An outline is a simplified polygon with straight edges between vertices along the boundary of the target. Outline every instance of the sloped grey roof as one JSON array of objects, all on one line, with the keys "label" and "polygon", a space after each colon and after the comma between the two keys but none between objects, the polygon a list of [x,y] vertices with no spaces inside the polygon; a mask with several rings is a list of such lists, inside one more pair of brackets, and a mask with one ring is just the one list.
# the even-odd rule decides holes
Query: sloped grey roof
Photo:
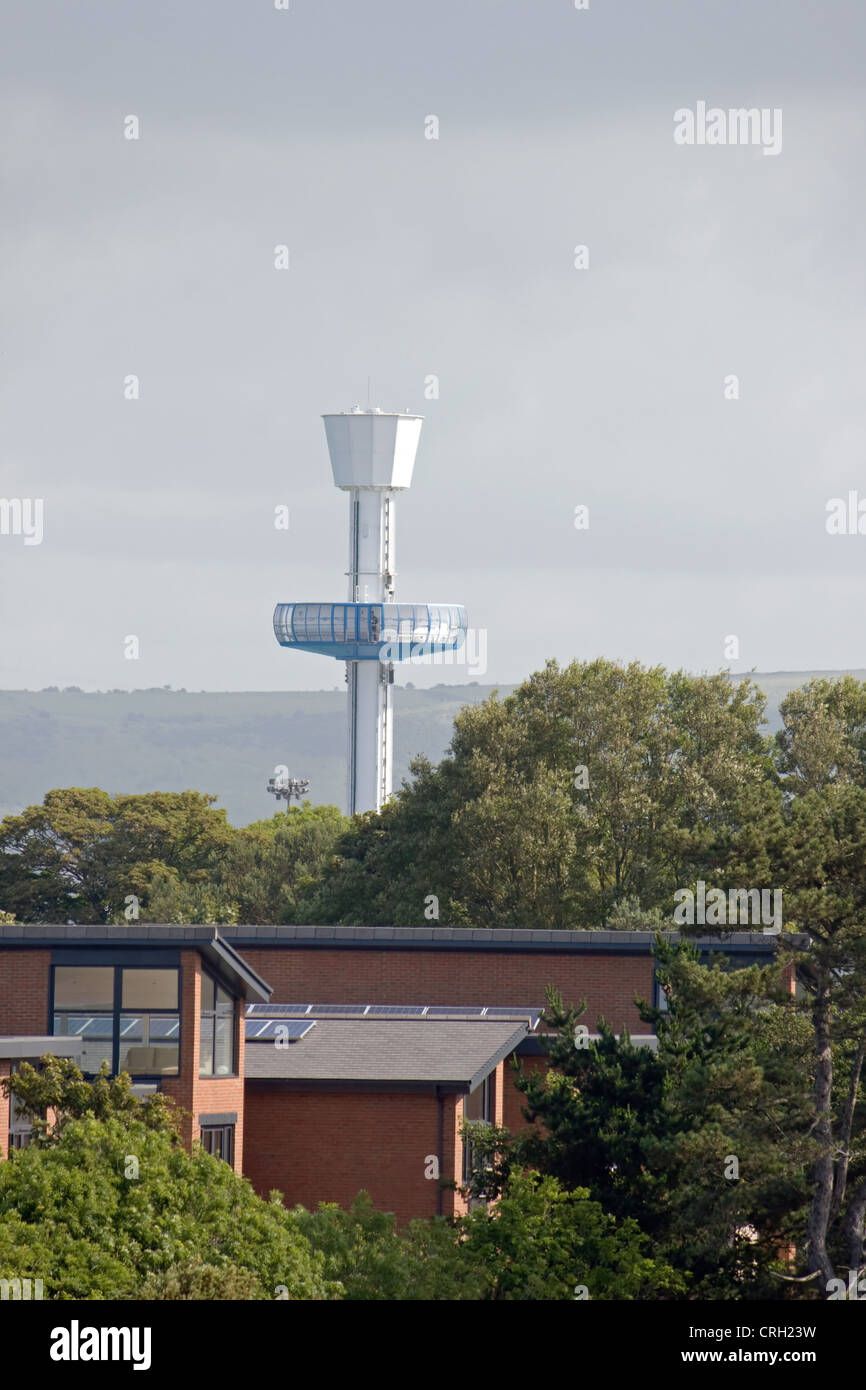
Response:
[{"label": "sloped grey roof", "polygon": [[273,1042],[247,1042],[245,1057],[245,1078],[252,1080],[281,1080],[451,1083],[473,1089],[528,1034],[525,1022],[515,1026],[515,1021],[403,1019],[318,1019],[302,1041],[279,1047]]}]

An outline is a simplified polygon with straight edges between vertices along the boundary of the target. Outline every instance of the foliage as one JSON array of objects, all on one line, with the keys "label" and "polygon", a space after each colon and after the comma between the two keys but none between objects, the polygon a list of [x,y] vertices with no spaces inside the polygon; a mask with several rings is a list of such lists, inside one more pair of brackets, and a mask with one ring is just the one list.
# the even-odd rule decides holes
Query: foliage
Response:
[{"label": "foliage", "polygon": [[215,797],[189,791],[112,797],[98,789],[71,788],[48,792],[42,806],[31,806],[20,815],[7,817],[0,825],[0,902],[21,921],[103,923],[122,918],[128,896],[144,899],[155,873],[172,870],[184,878],[212,867],[232,836],[223,811],[214,809]]},{"label": "foliage", "polygon": [[748,680],[734,685],[724,674],[698,677],[600,660],[561,668],[551,661],[502,702],[495,696],[459,712],[448,754],[435,769],[425,758],[412,763],[412,780],[378,816],[358,817],[337,846],[337,859],[305,900],[309,920],[365,924],[424,925],[431,896],[438,899],[439,920],[461,926],[603,927],[623,900],[638,900],[638,910],[672,912],[674,890],[699,876],[710,877],[716,865],[718,838],[756,813],[759,799],[779,799],[766,740],[760,734],[765,699]]},{"label": "foliage", "polygon": [[811,1060],[813,1127],[818,1150],[813,1172],[812,1195],[805,1246],[808,1271],[817,1276],[819,1288],[864,1266],[864,1221],[866,1217],[866,1105],[863,1094],[863,1069],[866,1056],[866,789],[852,780],[832,778],[819,789],[812,788],[794,800],[787,815],[786,834],[780,857],[780,878],[785,884],[786,920],[810,941],[798,966],[798,980],[812,1036]]},{"label": "foliage", "polygon": [[622,1221],[634,1220],[659,1255],[688,1278],[692,1297],[779,1297],[780,1255],[801,1228],[808,1199],[806,1171],[814,1150],[809,1135],[811,1116],[802,1067],[806,1040],[782,980],[783,966],[727,970],[700,965],[694,946],[658,940],[657,972],[667,997],[667,1010],[642,1009],[642,1017],[657,1027],[658,1050],[635,1045],[626,1033],[618,1039],[600,1019],[597,1042],[576,1034],[583,1009],[566,1008],[553,990],[545,1016],[553,1031],[549,1044],[550,1070],[516,1075],[530,1128],[515,1135],[498,1129],[475,1137],[476,1163],[472,1191],[500,1192],[527,1165],[556,1178],[567,1191],[586,1190],[605,1212]]},{"label": "foliage", "polygon": [[670,1297],[682,1292],[686,1282],[667,1262],[646,1256],[647,1240],[633,1220],[614,1221],[584,1189],[565,1190],[554,1177],[514,1171],[497,1203],[479,1208],[460,1220],[461,1257],[482,1276],[485,1300],[546,1301],[579,1298],[627,1300]]},{"label": "foliage", "polygon": [[110,1080],[105,1069],[93,1083],[86,1082],[72,1061],[45,1057],[40,1072],[25,1064],[3,1083],[30,1115],[40,1116],[48,1106],[57,1116],[51,1125],[40,1120],[35,1141],[0,1164],[0,1277],[42,1278],[48,1299],[222,1298],[272,1299],[281,1285],[293,1300],[339,1297],[342,1289],[323,1275],[323,1258],[314,1254],[276,1193],[266,1202],[229,1165],[197,1148],[190,1156],[180,1144],[172,1113],[163,1097],[137,1098],[126,1074]]},{"label": "foliage", "polygon": [[21,1113],[33,1121],[33,1143],[44,1146],[55,1145],[68,1121],[93,1116],[98,1120],[114,1117],[136,1120],[146,1127],[177,1138],[177,1115],[172,1103],[161,1093],[140,1097],[135,1095],[129,1075],[124,1073],[111,1078],[108,1062],[103,1063],[97,1076],[91,1081],[85,1081],[76,1063],[70,1059],[47,1055],[42,1058],[38,1069],[25,1061],[19,1064],[11,1077],[0,1080],[0,1086],[8,1096],[13,1093]]},{"label": "foliage", "polygon": [[296,1209],[299,1227],[313,1249],[324,1256],[326,1275],[343,1285],[345,1299],[352,1301],[426,1301],[481,1297],[480,1281],[460,1258],[459,1243],[455,1230],[444,1218],[411,1221],[404,1232],[398,1231],[393,1214],[375,1210],[367,1193],[361,1191],[347,1211],[332,1203],[321,1203],[315,1212]]},{"label": "foliage", "polygon": [[191,1156],[166,1131],[149,1127],[140,1120],[116,1116],[98,1119],[92,1114],[66,1123],[53,1145],[26,1147],[0,1165],[0,1277],[42,1278],[46,1297],[59,1300],[167,1298],[171,1287],[201,1288],[205,1276],[196,1262],[218,1271],[224,1289],[242,1287],[228,1272],[243,1269],[248,1296],[268,1300],[282,1284],[294,1300],[337,1297],[340,1287],[324,1277],[321,1258],[312,1254],[293,1217],[276,1198],[266,1203],[228,1165],[197,1148]]},{"label": "foliage", "polygon": [[199,1254],[158,1273],[148,1275],[142,1288],[141,1300],[234,1301],[257,1299],[259,1284],[254,1272],[231,1265],[218,1266],[204,1262]]},{"label": "foliage", "polygon": [[45,1058],[43,1073],[24,1066],[6,1085],[32,1114],[48,1105],[57,1111],[57,1123],[42,1129],[38,1140],[0,1165],[0,1277],[41,1279],[48,1298],[231,1300],[273,1298],[375,1300],[550,1300],[574,1297],[575,1283],[595,1298],[668,1297],[683,1288],[683,1281],[665,1261],[647,1257],[646,1239],[633,1221],[617,1222],[582,1190],[567,1193],[553,1177],[514,1172],[495,1205],[452,1222],[415,1220],[399,1232],[392,1214],[375,1211],[363,1192],[348,1211],[323,1203],[315,1213],[286,1210],[275,1192],[266,1203],[228,1165],[198,1149],[187,1155],[164,1108],[135,1098],[126,1077],[86,1084],[73,1063]]},{"label": "foliage", "polygon": [[514,1172],[497,1203],[477,1209],[451,1223],[440,1218],[412,1221],[404,1232],[398,1232],[392,1215],[375,1211],[366,1193],[361,1193],[348,1211],[323,1203],[315,1213],[298,1212],[301,1228],[315,1250],[325,1254],[327,1274],[344,1285],[346,1298],[354,1300],[447,1301],[554,1301],[579,1297],[629,1299],[673,1296],[684,1288],[684,1280],[666,1263],[646,1256],[646,1240],[633,1221],[618,1223],[583,1191],[568,1192],[552,1177]]},{"label": "foliage", "polygon": [[294,922],[298,899],[322,874],[347,823],[335,807],[304,805],[238,830],[228,825],[224,811],[213,808],[216,797],[193,792],[111,797],[100,790],[75,788],[49,792],[41,807],[33,807],[0,823],[0,900],[15,912],[2,914],[8,921],[107,922],[123,925],[127,921],[178,923]]},{"label": "foliage", "polygon": [[775,735],[779,766],[785,778],[786,789],[792,794],[821,789],[832,783],[856,781],[862,786],[866,780],[866,683],[845,676],[837,679],[816,679],[789,693],[780,706],[784,727]]}]

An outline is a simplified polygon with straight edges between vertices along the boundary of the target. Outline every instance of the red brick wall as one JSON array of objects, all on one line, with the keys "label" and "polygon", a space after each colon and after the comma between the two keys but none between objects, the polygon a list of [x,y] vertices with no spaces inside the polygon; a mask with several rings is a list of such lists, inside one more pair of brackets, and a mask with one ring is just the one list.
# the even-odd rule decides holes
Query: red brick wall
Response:
[{"label": "red brick wall", "polygon": [[[10,1114],[10,1101],[4,1090],[0,1086],[0,1160],[5,1159],[7,1155]],[[0,1058],[0,1081],[10,1075],[10,1061]]]},{"label": "red brick wall", "polygon": [[45,949],[31,950],[0,950],[0,1035],[32,1035],[49,1034],[51,1030],[49,1019],[49,991],[50,951]]},{"label": "red brick wall", "polygon": [[599,954],[572,952],[443,951],[286,947],[258,947],[244,943],[240,949],[245,961],[274,987],[273,1002],[414,1003],[542,1006],[545,1001],[545,988],[549,983],[558,988],[567,1004],[588,1000],[585,1021],[593,1032],[600,1014],[618,1031],[627,1026],[632,1033],[644,1030],[633,1002],[635,992],[651,1001],[653,961],[649,955]]},{"label": "red brick wall", "polygon": [[506,1062],[502,1061],[497,1066],[491,1080],[494,1090],[493,1103],[494,1101],[493,1124],[500,1127],[504,1122],[504,1089]]},{"label": "red brick wall", "polygon": [[[49,1021],[49,984],[50,950],[39,949],[35,950],[0,950],[0,1035],[45,1035],[51,1032]],[[7,1157],[10,1107],[8,1097],[0,1092],[0,1159]],[[10,1062],[6,1059],[0,1059],[0,1078],[10,1075]]]},{"label": "red brick wall", "polygon": [[[438,1102],[432,1094],[397,1092],[266,1090],[247,1086],[245,1122],[247,1153],[245,1173],[261,1196],[279,1189],[289,1209],[298,1203],[313,1210],[321,1200],[348,1207],[361,1189],[367,1190],[376,1209],[394,1212],[401,1225],[416,1216],[435,1215],[440,1184],[424,1175],[427,1157],[438,1153]],[[462,1111],[461,1097],[443,1097],[443,1149],[440,1176],[459,1182],[462,1176],[462,1145],[458,1135],[458,1118]],[[455,1210],[455,1192],[442,1191],[442,1212],[448,1216]]]},{"label": "red brick wall", "polygon": [[[504,1126],[513,1132],[528,1128],[527,1122],[522,1113],[522,1108],[527,1102],[522,1093],[516,1089],[515,1074],[509,1059],[505,1064]],[[547,1069],[547,1058],[539,1055],[529,1055],[520,1058],[524,1071],[527,1075]]]},{"label": "red brick wall", "polygon": [[196,951],[183,951],[181,956],[181,1063],[179,1076],[163,1078],[162,1088],[186,1113],[182,1116],[181,1132],[185,1145],[189,1147],[200,1138],[199,1116],[204,1113],[236,1112],[234,1167],[239,1174],[243,1168],[244,1126],[244,1091],[243,1072],[245,1043],[244,1002],[240,1001],[238,1007],[238,1076],[226,1078],[199,1078],[200,1046],[201,958]]}]

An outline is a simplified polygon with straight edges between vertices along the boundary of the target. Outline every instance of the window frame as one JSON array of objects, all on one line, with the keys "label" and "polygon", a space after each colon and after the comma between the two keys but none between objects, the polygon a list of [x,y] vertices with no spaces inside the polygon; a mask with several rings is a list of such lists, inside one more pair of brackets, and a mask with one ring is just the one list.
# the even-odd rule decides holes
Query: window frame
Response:
[{"label": "window frame", "polygon": [[[495,1069],[488,1074],[474,1091],[465,1093],[463,1097],[463,1121],[469,1124],[481,1124],[489,1127],[493,1125],[495,1120]],[[468,1186],[473,1160],[473,1148],[471,1140],[463,1137],[462,1171],[462,1183],[464,1187]],[[467,1107],[470,1096],[480,1091],[482,1115],[473,1118],[467,1115]],[[469,1203],[470,1211],[476,1205],[483,1204],[483,1199],[472,1199]]]},{"label": "window frame", "polygon": [[[25,1120],[17,1109],[18,1103],[14,1092],[10,1092],[8,1098],[9,1105],[7,1145],[7,1154],[25,1148],[31,1143],[34,1129],[34,1119]],[[20,1067],[22,1060],[26,1060],[34,1069],[39,1070],[39,1059],[35,1057],[31,1059],[18,1059],[10,1062],[9,1076],[12,1077]]]},{"label": "window frame", "polygon": [[[215,1157],[228,1163],[230,1167],[234,1168],[235,1151],[235,1137],[236,1123],[222,1123],[220,1124],[200,1124],[200,1143],[203,1149]],[[222,1144],[223,1150],[228,1149],[228,1154],[224,1151],[217,1154],[210,1146],[205,1143],[205,1134],[210,1138],[214,1138],[218,1134],[222,1136]]]},{"label": "window frame", "polygon": [[[72,1014],[86,1012],[86,1006],[72,1008],[65,1006],[58,1008],[56,1004],[56,970],[69,968],[86,969],[112,968],[114,972],[112,1009],[93,1010],[94,1016],[111,1017],[111,1038],[110,1076],[115,1077],[124,1071],[134,1079],[161,1082],[166,1079],[176,1079],[181,1073],[183,1058],[183,1024],[182,1009],[183,987],[183,968],[177,956],[167,959],[161,956],[141,957],[137,954],[124,957],[111,952],[111,959],[103,952],[96,953],[90,958],[67,958],[67,952],[52,956],[50,970],[48,1023],[48,1033],[52,1036],[66,1036],[55,1032],[55,1017],[57,1013]],[[130,1072],[127,1067],[120,1067],[121,1035],[121,1018],[144,1015],[157,1018],[164,1017],[177,1018],[177,1067],[169,1071],[142,1071]],[[123,971],[140,970],[164,970],[172,970],[177,980],[177,1009],[131,1009],[122,1007]],[[82,1064],[82,1071],[85,1076],[96,1076],[96,1072],[85,1070]]]},{"label": "window frame", "polygon": [[[198,1073],[199,1079],[216,1080],[224,1080],[237,1079],[239,1075],[239,999],[222,984],[212,972],[202,967],[201,974],[202,987],[205,979],[209,980],[214,990],[214,1006],[212,1010],[204,1008],[201,991],[200,993],[198,1015],[199,1047],[199,1060]],[[216,1069],[216,1024],[220,1017],[230,1017],[218,1011],[218,990],[225,994],[231,1002],[231,1023],[230,1036],[231,1040],[230,1071],[219,1073]],[[205,1033],[205,1023],[213,1024],[211,1046],[212,1070],[202,1070],[202,1043]]]}]

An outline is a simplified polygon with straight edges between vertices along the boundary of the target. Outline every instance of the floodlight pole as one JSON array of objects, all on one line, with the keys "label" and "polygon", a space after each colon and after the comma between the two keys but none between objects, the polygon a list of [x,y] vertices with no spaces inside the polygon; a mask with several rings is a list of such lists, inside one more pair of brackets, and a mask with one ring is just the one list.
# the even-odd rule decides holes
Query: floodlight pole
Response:
[{"label": "floodlight pole", "polygon": [[300,803],[301,798],[308,792],[310,784],[309,780],[290,778],[277,780],[275,777],[271,777],[267,785],[267,790],[276,797],[278,803],[280,799],[286,799],[286,814],[288,815],[292,798],[295,798]]}]

